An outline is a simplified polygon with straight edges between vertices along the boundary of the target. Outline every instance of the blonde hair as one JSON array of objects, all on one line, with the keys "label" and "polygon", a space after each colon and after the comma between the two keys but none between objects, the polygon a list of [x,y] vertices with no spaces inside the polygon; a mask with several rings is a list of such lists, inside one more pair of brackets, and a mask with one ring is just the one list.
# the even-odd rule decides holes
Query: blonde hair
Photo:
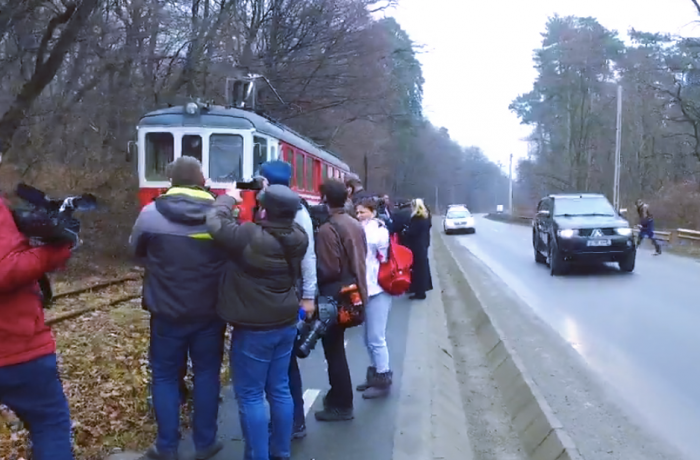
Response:
[{"label": "blonde hair", "polygon": [[427,209],[422,199],[418,198],[411,202],[412,213],[412,217],[415,216],[422,218],[428,218],[429,214]]}]

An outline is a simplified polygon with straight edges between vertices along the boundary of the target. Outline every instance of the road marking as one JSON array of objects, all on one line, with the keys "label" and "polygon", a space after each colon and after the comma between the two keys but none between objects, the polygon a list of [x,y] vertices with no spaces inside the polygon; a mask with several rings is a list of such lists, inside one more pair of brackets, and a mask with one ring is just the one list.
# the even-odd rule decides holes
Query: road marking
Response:
[{"label": "road marking", "polygon": [[306,389],[303,394],[304,404],[304,412],[305,416],[308,414],[319,395],[321,391],[317,389]]}]

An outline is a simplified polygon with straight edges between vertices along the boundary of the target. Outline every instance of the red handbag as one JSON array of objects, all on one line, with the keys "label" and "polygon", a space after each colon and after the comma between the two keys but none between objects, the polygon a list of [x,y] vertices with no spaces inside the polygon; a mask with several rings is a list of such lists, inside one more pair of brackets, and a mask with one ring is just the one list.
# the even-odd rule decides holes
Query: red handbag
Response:
[{"label": "red handbag", "polygon": [[398,296],[408,292],[411,284],[411,269],[413,261],[413,256],[411,250],[404,246],[398,244],[398,235],[395,234],[390,237],[390,242],[388,252],[388,261],[380,263],[378,279],[378,283],[383,290],[393,296]]}]

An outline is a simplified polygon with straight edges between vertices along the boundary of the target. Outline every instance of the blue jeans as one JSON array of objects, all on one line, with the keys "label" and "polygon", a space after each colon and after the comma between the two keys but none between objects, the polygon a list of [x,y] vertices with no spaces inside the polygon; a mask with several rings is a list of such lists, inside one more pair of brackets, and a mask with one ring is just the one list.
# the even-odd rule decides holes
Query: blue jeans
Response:
[{"label": "blue jeans", "polygon": [[[281,329],[261,331],[233,329],[231,349],[231,361],[232,373],[235,377],[233,382],[239,409],[241,427],[245,442],[244,460],[269,460],[271,455],[284,458],[291,457],[291,445],[294,411],[294,406],[289,387],[289,366],[297,330],[295,325]],[[265,392],[270,406],[271,431],[268,430],[268,416],[263,396]]]},{"label": "blue jeans", "polygon": [[188,353],[192,362],[194,380],[193,401],[194,405],[193,424],[193,438],[196,451],[201,452],[213,446],[217,439],[217,429],[220,387],[220,371],[223,358],[225,323],[217,319],[204,322],[176,323],[152,315],[151,323],[150,360],[153,381],[152,386],[153,402],[158,428],[156,447],[160,453],[177,453],[180,436],[179,428],[180,414],[180,375],[182,367],[186,366]]},{"label": "blue jeans", "polygon": [[37,460],[73,460],[71,433],[71,422],[68,405],[58,373],[56,354],[51,354],[22,364],[0,367],[0,402],[11,409],[29,429],[32,443],[32,459]]}]

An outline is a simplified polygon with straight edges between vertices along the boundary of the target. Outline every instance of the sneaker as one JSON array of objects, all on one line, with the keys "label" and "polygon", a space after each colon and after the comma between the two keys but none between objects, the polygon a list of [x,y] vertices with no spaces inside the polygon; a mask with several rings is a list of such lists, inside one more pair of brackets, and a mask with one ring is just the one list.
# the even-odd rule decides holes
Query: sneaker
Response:
[{"label": "sneaker", "polygon": [[145,454],[141,458],[140,460],[178,460],[178,456],[177,453],[167,453],[158,451],[157,447],[154,445],[149,447]]},{"label": "sneaker", "polygon": [[223,448],[223,444],[220,442],[216,442],[210,447],[200,452],[197,452],[195,458],[197,460],[209,460],[220,452]]},{"label": "sneaker", "polygon": [[333,422],[338,421],[348,421],[354,419],[353,410],[351,409],[344,409],[332,408],[328,407],[323,409],[322,411],[318,411],[314,414],[317,421]]},{"label": "sneaker", "polygon": [[307,436],[305,423],[300,425],[295,425],[293,428],[292,439],[295,440],[302,439]]}]

